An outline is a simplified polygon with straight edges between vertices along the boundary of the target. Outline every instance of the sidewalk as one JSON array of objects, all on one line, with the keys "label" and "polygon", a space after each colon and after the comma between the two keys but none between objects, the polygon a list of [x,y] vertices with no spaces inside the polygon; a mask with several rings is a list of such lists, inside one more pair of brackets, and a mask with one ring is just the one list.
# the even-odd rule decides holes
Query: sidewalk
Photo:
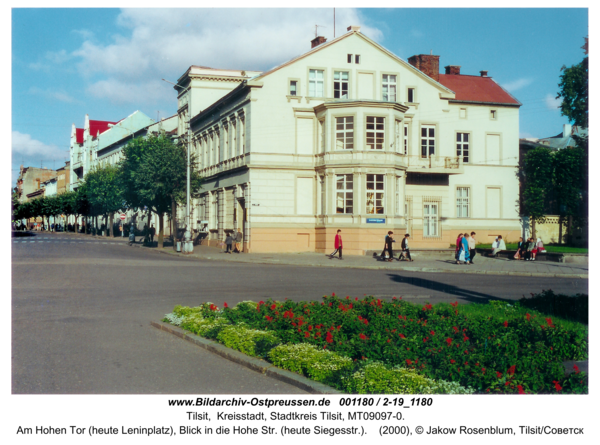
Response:
[{"label": "sidewalk", "polygon": [[[411,272],[479,274],[542,277],[588,278],[588,262],[582,263],[565,263],[537,261],[518,261],[501,258],[490,258],[477,255],[473,265],[456,265],[453,255],[434,257],[413,252],[413,262],[384,262],[370,256],[345,256],[341,262],[338,258],[330,259],[325,254],[308,252],[290,253],[256,253],[226,254],[221,248],[205,246],[194,246],[194,252],[188,255],[174,251],[171,245],[158,250],[156,240],[153,247],[145,247],[136,242],[131,248],[142,248],[150,251],[194,259],[248,263],[289,265],[309,267],[321,267],[400,270]],[[106,241],[128,243],[128,237],[102,237],[70,233],[59,233],[64,236]],[[136,240],[142,238],[138,236]]]}]

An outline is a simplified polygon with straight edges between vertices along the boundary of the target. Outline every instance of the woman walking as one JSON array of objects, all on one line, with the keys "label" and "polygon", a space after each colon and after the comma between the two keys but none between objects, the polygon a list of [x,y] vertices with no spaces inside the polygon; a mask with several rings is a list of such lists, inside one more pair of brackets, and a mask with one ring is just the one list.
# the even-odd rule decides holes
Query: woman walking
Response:
[{"label": "woman walking", "polygon": [[398,261],[405,259],[412,262],[413,261],[411,257],[408,242],[410,236],[407,232],[404,237],[401,244],[401,253],[398,259]]},{"label": "woman walking", "polygon": [[461,233],[459,233],[456,241],[455,256],[456,264],[459,264],[459,257],[461,249],[462,244],[462,240],[463,234]]},{"label": "woman walking", "polygon": [[335,249],[329,256],[331,260],[335,255],[335,254],[339,252],[339,259],[343,261],[342,254],[342,250],[343,246],[341,233],[341,229],[338,229],[335,238],[334,243],[334,247]]},{"label": "woman walking", "polygon": [[467,232],[466,231],[461,241],[461,250],[460,254],[459,259],[460,260],[464,261],[464,264],[470,264],[469,245],[469,233]]}]

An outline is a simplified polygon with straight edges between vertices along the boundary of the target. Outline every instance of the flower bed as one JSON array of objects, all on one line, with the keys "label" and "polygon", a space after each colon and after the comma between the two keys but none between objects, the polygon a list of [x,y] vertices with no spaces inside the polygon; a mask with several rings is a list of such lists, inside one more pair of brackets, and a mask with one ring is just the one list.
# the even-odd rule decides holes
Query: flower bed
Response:
[{"label": "flower bed", "polygon": [[217,308],[214,304],[206,303],[196,308],[177,307],[165,320],[204,337],[215,339],[247,354],[266,358],[277,366],[297,372],[345,391],[355,393],[587,393],[587,376],[577,371],[565,377],[562,362],[587,359],[588,326],[576,323],[563,323],[516,304],[497,302],[472,310],[477,305],[461,306],[457,303],[448,303],[416,305],[394,298],[391,302],[369,297],[361,299],[339,298],[333,295],[320,302],[243,302],[233,307]]}]

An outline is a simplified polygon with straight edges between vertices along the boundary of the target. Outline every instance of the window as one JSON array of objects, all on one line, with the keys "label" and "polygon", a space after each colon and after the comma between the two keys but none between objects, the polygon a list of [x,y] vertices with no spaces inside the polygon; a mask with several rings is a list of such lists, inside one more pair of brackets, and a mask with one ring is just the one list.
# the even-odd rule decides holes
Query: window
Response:
[{"label": "window", "polygon": [[340,98],[347,99],[348,97],[349,72],[345,71],[334,71],[334,98]]},{"label": "window", "polygon": [[464,119],[468,118],[467,117],[467,109],[465,108],[460,108],[459,111],[459,118]]},{"label": "window", "polygon": [[416,98],[415,95],[415,88],[408,88],[407,93],[408,104],[409,103],[415,103]]},{"label": "window", "polygon": [[497,110],[490,110],[490,119],[492,120],[496,120],[497,118]]},{"label": "window", "polygon": [[435,126],[431,125],[425,125],[421,127],[421,157],[426,158],[432,155],[435,155]]},{"label": "window", "polygon": [[460,158],[462,156],[464,164],[469,162],[469,133],[457,133],[456,138],[456,156]]},{"label": "window", "polygon": [[456,196],[456,214],[457,218],[469,218],[469,187],[457,187]]},{"label": "window", "polygon": [[289,95],[292,96],[297,96],[297,91],[298,81],[294,80],[293,80],[291,81],[290,82],[290,88]]},{"label": "window", "polygon": [[348,54],[347,57],[347,63],[352,63],[353,57],[353,55],[352,54]]},{"label": "window", "polygon": [[361,56],[359,55],[355,55],[355,64],[360,64]]},{"label": "window", "polygon": [[353,214],[353,178],[352,174],[346,174],[342,175],[336,175],[336,213]]},{"label": "window", "polygon": [[366,123],[366,139],[367,149],[373,149],[382,150],[384,145],[384,137],[385,133],[384,122],[385,117],[376,117],[368,116]]},{"label": "window", "polygon": [[396,75],[390,75],[384,74],[382,77],[382,101],[395,102],[396,100]]},{"label": "window", "polygon": [[353,149],[354,147],[353,140],[354,142],[354,136],[353,117],[336,117],[336,150],[345,149]]},{"label": "window", "polygon": [[423,237],[434,237],[438,236],[438,203],[425,203],[423,211]]},{"label": "window", "polygon": [[309,97],[324,97],[324,70],[315,70],[311,69],[309,72]]},{"label": "window", "polygon": [[384,174],[367,174],[366,190],[366,214],[384,214]]},{"label": "window", "polygon": [[408,134],[409,130],[409,126],[408,124],[404,124],[404,135],[403,139],[404,155],[408,155],[408,148],[409,138]]}]

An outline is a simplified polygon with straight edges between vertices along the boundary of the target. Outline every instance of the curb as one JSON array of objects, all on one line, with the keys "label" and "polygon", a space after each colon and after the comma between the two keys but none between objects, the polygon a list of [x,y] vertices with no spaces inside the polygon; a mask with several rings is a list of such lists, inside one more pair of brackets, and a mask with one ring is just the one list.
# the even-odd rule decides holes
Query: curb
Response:
[{"label": "curb", "polygon": [[254,371],[304,390],[312,394],[345,394],[337,390],[321,383],[313,381],[307,378],[286,370],[279,369],[267,361],[253,357],[247,355],[229,348],[219,343],[215,342],[185,331],[178,327],[162,322],[157,322],[151,321],[150,325],[162,331],[167,332],[193,344]]},{"label": "curb", "polygon": [[[427,267],[420,267],[410,266],[394,269],[383,266],[366,266],[350,265],[342,268],[353,269],[380,270],[432,273],[463,274],[481,274],[505,276],[539,277],[568,278],[589,279],[589,274],[566,274],[548,273],[526,272],[499,271],[485,270],[470,270],[466,269],[458,270],[449,270]],[[227,262],[242,263],[265,264],[287,265],[299,267],[341,267],[330,264],[308,265],[288,262],[274,261],[270,261],[262,259],[255,259],[251,260],[227,260]],[[158,250],[151,249],[150,251],[191,259],[201,260],[214,258],[208,257],[202,257],[187,255],[169,250]],[[138,248],[144,248],[144,245],[132,244]]]}]

